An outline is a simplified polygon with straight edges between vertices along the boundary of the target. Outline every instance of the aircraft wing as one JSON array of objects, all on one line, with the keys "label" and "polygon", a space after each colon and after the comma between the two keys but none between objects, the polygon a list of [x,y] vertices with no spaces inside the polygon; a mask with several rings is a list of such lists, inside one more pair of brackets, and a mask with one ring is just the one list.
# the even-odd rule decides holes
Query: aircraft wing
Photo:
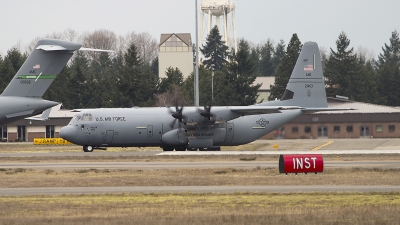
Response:
[{"label": "aircraft wing", "polygon": [[228,107],[232,110],[231,111],[241,114],[241,116],[253,115],[264,114],[281,113],[281,110],[287,110],[300,109],[304,109],[304,108],[297,106],[242,106],[244,107],[238,106],[237,106]]}]

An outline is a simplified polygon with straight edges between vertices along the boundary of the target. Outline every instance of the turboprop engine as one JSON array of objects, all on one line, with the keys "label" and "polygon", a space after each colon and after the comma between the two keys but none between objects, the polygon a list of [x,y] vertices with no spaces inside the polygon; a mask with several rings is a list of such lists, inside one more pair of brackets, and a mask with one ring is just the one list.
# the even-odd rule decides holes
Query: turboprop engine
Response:
[{"label": "turboprop engine", "polygon": [[165,134],[162,135],[162,143],[167,144],[165,145],[180,146],[187,145],[188,143],[188,138],[185,129],[181,128],[178,128],[165,133]]}]

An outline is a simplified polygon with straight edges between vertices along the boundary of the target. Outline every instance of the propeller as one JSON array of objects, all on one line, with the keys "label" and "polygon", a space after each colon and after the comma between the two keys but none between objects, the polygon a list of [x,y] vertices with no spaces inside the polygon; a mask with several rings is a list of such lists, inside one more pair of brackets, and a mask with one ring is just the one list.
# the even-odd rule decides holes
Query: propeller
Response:
[{"label": "propeller", "polygon": [[173,111],[169,108],[169,110],[172,116],[173,117],[175,118],[170,124],[171,129],[175,124],[176,120],[180,121],[179,122],[179,128],[181,128],[181,124],[183,119],[184,119],[185,116],[182,113],[184,107],[182,106],[179,108],[177,104],[175,106],[175,112]]},{"label": "propeller", "polygon": [[205,105],[204,108],[204,110],[200,110],[200,115],[202,115],[204,117],[209,118],[207,119],[211,121],[211,118],[214,118],[213,120],[215,121],[215,116],[212,112],[211,114],[211,106],[209,106]]}]

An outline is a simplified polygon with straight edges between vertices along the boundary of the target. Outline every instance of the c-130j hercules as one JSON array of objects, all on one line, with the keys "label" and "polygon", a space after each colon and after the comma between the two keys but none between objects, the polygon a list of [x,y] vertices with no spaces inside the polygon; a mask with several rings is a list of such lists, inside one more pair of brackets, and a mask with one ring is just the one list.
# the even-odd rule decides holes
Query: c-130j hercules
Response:
[{"label": "c-130j hercules", "polygon": [[276,129],[303,114],[320,111],[351,110],[347,109],[328,108],[320,55],[318,45],[312,42],[306,42],[302,49],[282,99],[250,106],[242,106],[206,107],[202,108],[192,107],[180,108],[176,106],[175,110],[168,107],[158,108],[112,108],[86,109],[82,110],[73,117],[69,124],[60,130],[61,137],[75,144],[82,145],[85,152],[91,152],[94,148],[115,147],[136,147],[159,146],[165,151],[199,150],[211,149],[218,150],[220,146],[232,146],[245,144],[253,141]]},{"label": "c-130j hercules", "polygon": [[41,98],[53,81],[64,67],[76,50],[105,51],[109,50],[103,50],[86,48],[82,48],[81,44],[71,42],[52,39],[41,39],[37,44],[29,56],[0,96],[0,126],[2,126],[27,117],[39,114],[45,110],[59,104],[56,102],[44,100]]}]

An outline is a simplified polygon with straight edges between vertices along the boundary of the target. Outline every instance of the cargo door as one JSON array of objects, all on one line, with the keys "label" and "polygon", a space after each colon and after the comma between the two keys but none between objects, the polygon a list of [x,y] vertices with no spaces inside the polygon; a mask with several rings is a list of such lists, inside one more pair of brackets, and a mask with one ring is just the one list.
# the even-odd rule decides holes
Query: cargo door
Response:
[{"label": "cargo door", "polygon": [[225,142],[231,142],[233,138],[234,134],[234,124],[230,122],[227,122],[226,129],[226,135]]},{"label": "cargo door", "polygon": [[108,144],[112,143],[113,138],[114,134],[114,130],[108,130],[107,129],[106,134],[104,138],[104,144]]}]

